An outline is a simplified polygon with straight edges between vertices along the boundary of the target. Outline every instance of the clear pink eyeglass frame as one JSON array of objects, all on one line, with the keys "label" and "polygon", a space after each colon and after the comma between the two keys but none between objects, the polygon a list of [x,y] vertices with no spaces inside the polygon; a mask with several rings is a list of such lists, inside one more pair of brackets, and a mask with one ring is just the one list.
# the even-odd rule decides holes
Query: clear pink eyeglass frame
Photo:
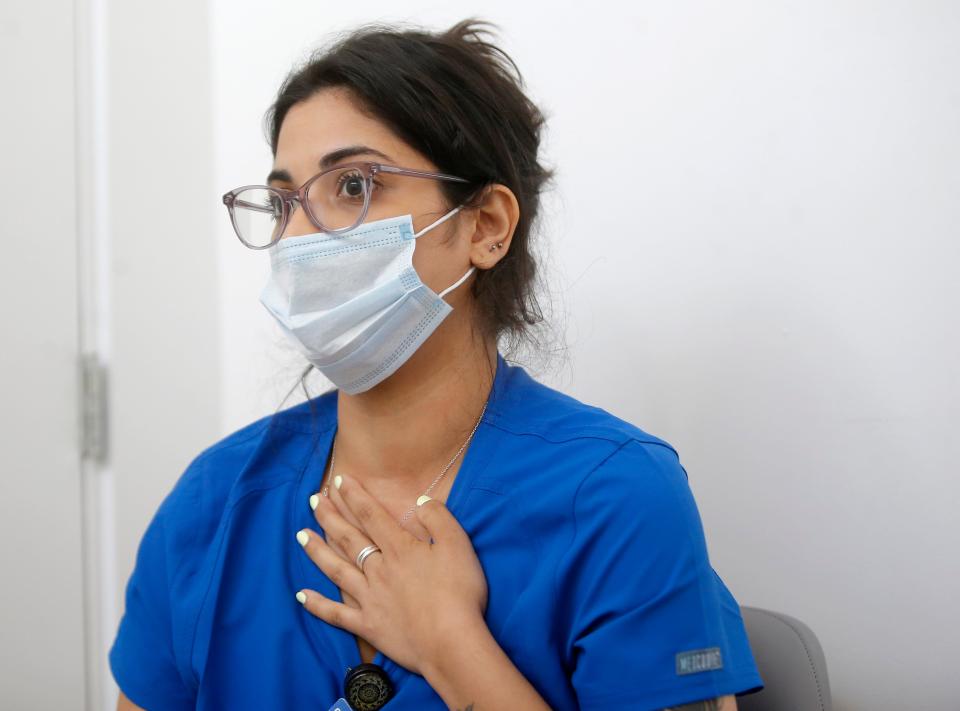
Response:
[{"label": "clear pink eyeglass frame", "polygon": [[[296,190],[262,185],[246,185],[233,189],[222,196],[223,203],[227,206],[235,232],[242,243],[250,249],[268,249],[278,242],[282,237],[293,209],[293,201],[298,202],[312,222],[319,230],[333,234],[339,234],[353,229],[363,223],[369,207],[374,176],[379,172],[414,177],[465,183],[469,183],[469,180],[448,174],[405,168],[374,162],[363,161],[339,164],[324,170],[310,178]],[[325,174],[335,171],[340,171],[347,168],[358,169],[362,174],[364,187],[363,204],[357,220],[351,226],[334,229],[327,229],[310,209],[306,194],[311,184]],[[259,246],[248,243],[242,236],[234,215],[234,206],[237,195],[245,190],[258,188],[274,192],[282,202],[281,224],[276,232],[278,236],[265,245]]]}]

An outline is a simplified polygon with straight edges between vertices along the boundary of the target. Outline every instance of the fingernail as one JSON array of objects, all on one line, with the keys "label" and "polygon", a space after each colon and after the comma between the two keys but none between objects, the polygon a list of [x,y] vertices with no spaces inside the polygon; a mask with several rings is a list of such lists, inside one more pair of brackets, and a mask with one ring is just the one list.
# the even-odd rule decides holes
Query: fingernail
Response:
[{"label": "fingernail", "polygon": [[296,535],[297,540],[302,546],[306,546],[309,540],[309,534],[304,530],[300,530]]},{"label": "fingernail", "polygon": [[342,482],[342,476],[340,475],[336,475],[334,479],[334,483],[335,487],[339,490],[341,486]]},{"label": "fingernail", "polygon": [[312,510],[316,509],[319,503],[319,498],[317,494],[312,494],[309,499],[309,504]]},{"label": "fingernail", "polygon": [[425,495],[421,495],[416,501],[416,505],[419,506],[423,504],[428,501],[432,500],[430,496]]},{"label": "fingernail", "polygon": [[305,604],[306,600],[306,594],[302,591],[298,591],[296,594],[296,598],[300,604]]}]

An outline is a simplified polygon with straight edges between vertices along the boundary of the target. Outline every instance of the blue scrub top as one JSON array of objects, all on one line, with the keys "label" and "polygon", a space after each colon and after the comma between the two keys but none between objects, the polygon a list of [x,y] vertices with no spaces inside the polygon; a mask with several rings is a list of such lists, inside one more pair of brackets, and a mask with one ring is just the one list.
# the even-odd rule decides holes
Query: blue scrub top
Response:
[{"label": "blue scrub top", "polygon": [[[485,619],[494,638],[552,709],[598,711],[614,708],[655,709],[764,688],[747,640],[738,604],[710,564],[698,509],[674,447],[605,411],[543,385],[498,353],[496,374],[486,411],[454,480],[446,504],[471,539],[488,581],[489,596]],[[126,696],[144,709],[328,709],[344,692],[344,675],[362,660],[353,634],[313,616],[295,600],[296,591],[305,587],[342,602],[339,590],[299,546],[294,534],[303,527],[321,531],[307,500],[318,490],[337,422],[337,389],[250,424],[203,451],[190,464],[158,508],[139,545],[135,567],[126,589],[126,608],[108,657],[112,673]],[[375,660],[389,676],[396,692],[385,709],[446,710],[442,698],[420,677],[379,652]]]}]

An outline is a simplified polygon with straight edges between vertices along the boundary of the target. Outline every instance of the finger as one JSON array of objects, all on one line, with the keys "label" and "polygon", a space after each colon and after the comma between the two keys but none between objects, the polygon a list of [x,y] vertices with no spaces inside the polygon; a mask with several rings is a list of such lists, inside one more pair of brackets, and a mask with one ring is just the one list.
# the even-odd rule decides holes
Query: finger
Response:
[{"label": "finger", "polygon": [[410,515],[401,525],[418,540],[422,542],[429,543],[430,541],[430,534],[416,516]]},{"label": "finger", "polygon": [[435,543],[444,542],[448,544],[465,543],[472,546],[469,537],[458,521],[444,504],[423,494],[418,500],[416,508],[417,517]]},{"label": "finger", "polygon": [[[360,530],[347,521],[340,513],[331,500],[323,501],[318,500],[315,515],[323,530],[326,543],[336,548],[339,555],[346,560],[355,564],[356,558],[361,549],[371,544],[370,538]],[[319,499],[325,498],[320,495]]]},{"label": "finger", "polygon": [[[333,508],[360,530],[364,532],[361,524],[350,510],[339,491],[332,484],[328,490],[328,497],[321,494],[313,494],[310,498],[311,508],[315,510],[316,506],[327,505]],[[418,540],[422,542],[429,542],[429,534],[416,517],[411,515],[404,521],[400,525]],[[330,544],[342,555],[346,555],[332,542]],[[315,512],[315,517],[320,524],[320,520]]]},{"label": "finger", "polygon": [[342,496],[336,488],[331,482],[328,488],[328,495],[322,498],[329,504],[354,526],[362,531],[363,529],[361,522],[356,517],[343,500]]},{"label": "finger", "polygon": [[359,568],[346,560],[332,549],[317,533],[307,529],[303,529],[297,532],[297,540],[311,559],[335,585],[345,591],[354,598],[359,600],[368,587],[366,578]]},{"label": "finger", "polygon": [[[338,543],[336,537],[326,537],[326,530],[324,527],[321,538],[324,538],[324,543],[341,558],[356,567],[356,556],[341,548],[341,544],[348,545],[343,539]],[[330,496],[320,496],[319,500],[315,500],[318,507],[324,507],[335,515],[342,516],[342,511],[335,505],[334,494]],[[352,605],[355,600],[359,606],[359,601],[348,591],[344,591],[344,602]],[[369,545],[369,538],[361,529],[357,529],[360,533],[364,546]],[[364,562],[364,569],[369,570],[368,566],[369,560]],[[347,509],[345,503],[340,508]],[[356,569],[363,574],[365,570]]]},{"label": "finger", "polygon": [[416,539],[399,524],[380,502],[367,492],[359,480],[345,475],[338,475],[334,480],[334,484],[343,500],[360,522],[363,530],[385,554],[397,553],[400,545]]},{"label": "finger", "polygon": [[302,589],[296,593],[296,598],[306,610],[316,617],[340,628],[345,629],[357,635],[364,636],[361,611],[330,599],[310,589]]},{"label": "finger", "polygon": [[[314,512],[314,517],[321,529],[321,535],[327,544],[336,552],[346,560],[350,559],[349,554],[341,548],[335,539],[327,535],[327,526],[325,522],[329,520],[323,516],[343,516],[342,512],[338,509],[331,497],[320,494],[313,494],[310,498],[309,503]],[[352,525],[357,526],[359,522],[351,521]]]}]

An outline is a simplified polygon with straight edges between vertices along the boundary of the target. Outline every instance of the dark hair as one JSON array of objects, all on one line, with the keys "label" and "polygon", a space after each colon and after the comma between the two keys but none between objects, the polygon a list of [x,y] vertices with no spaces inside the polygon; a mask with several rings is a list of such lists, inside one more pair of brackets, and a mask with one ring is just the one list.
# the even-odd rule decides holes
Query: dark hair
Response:
[{"label": "dark hair", "polygon": [[477,271],[472,291],[477,303],[484,336],[523,338],[528,327],[543,319],[533,286],[537,268],[530,246],[531,230],[540,209],[539,195],[553,174],[537,160],[544,115],[522,90],[523,78],[508,54],[480,36],[491,23],[469,18],[442,32],[431,33],[422,29],[398,29],[377,24],[366,25],[338,39],[332,46],[315,51],[305,64],[288,74],[265,118],[265,127],[274,157],[283,120],[291,107],[327,87],[347,88],[362,109],[378,119],[435,164],[440,171],[469,179],[470,183],[439,182],[449,203],[475,205],[482,199],[485,186],[498,182],[511,188],[519,203],[520,215],[508,252],[493,268]]}]

